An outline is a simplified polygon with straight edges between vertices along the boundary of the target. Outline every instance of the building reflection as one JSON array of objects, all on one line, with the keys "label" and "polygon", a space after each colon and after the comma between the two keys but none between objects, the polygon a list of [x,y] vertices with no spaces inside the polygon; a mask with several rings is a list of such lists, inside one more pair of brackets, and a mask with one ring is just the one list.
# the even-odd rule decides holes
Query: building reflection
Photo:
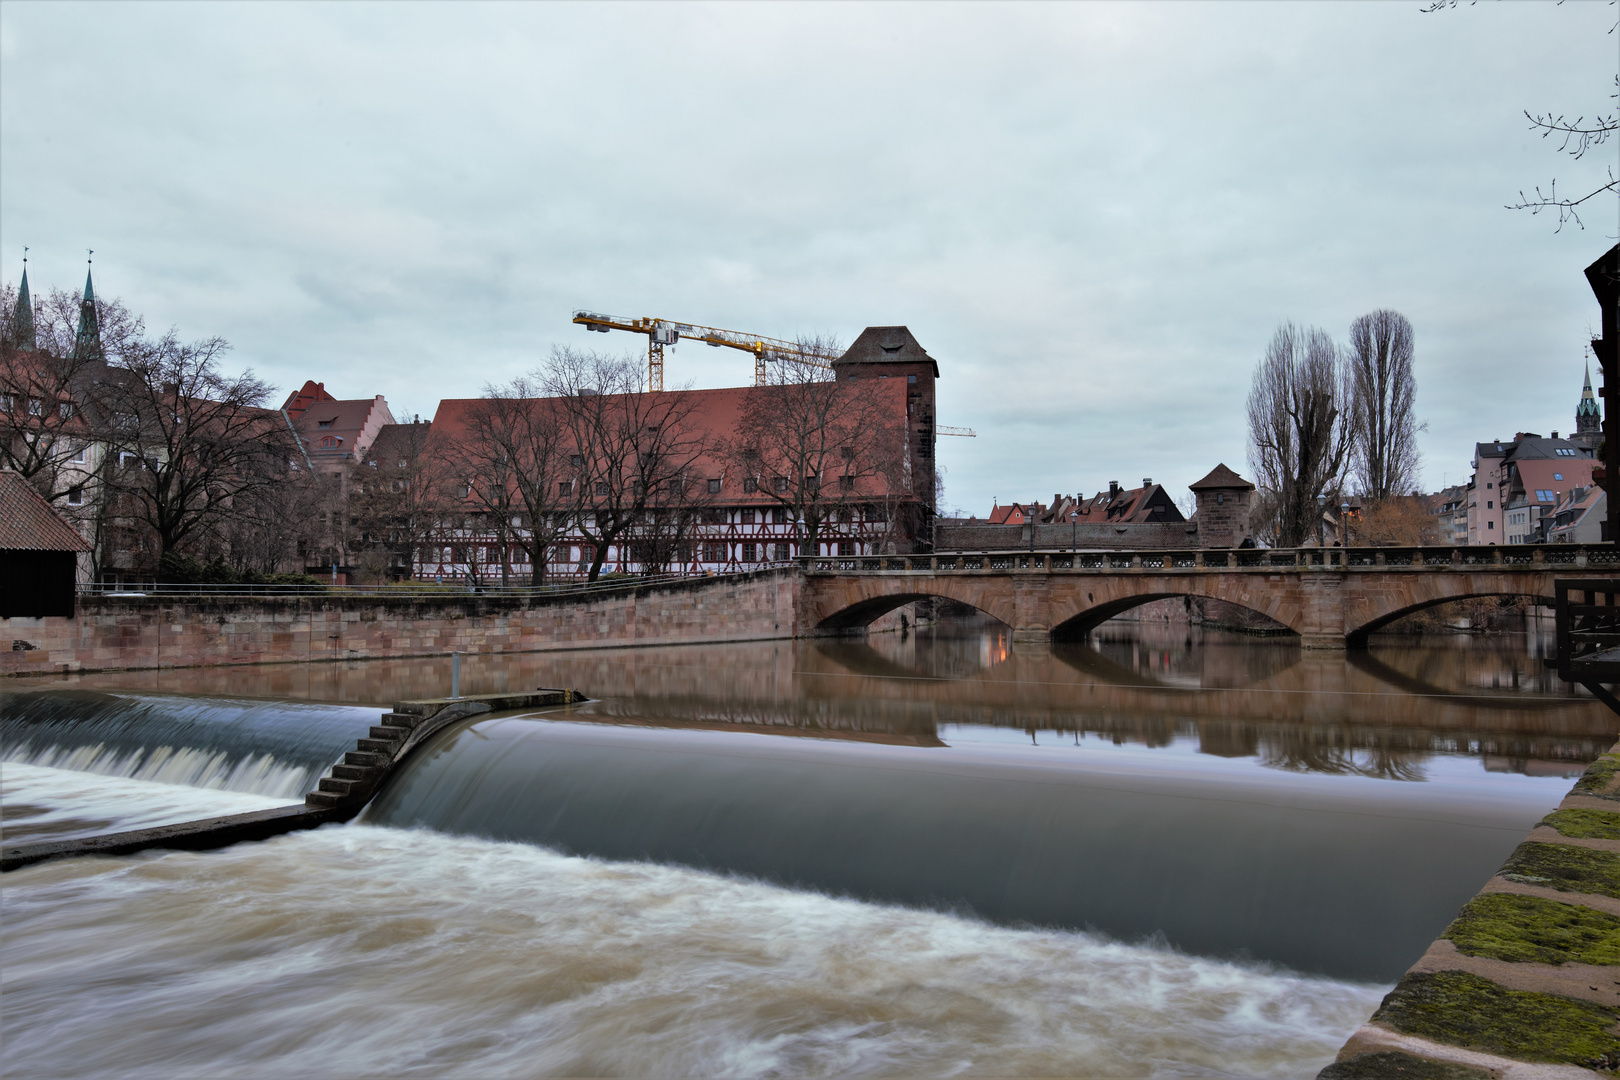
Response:
[{"label": "building reflection", "polygon": [[[463,693],[497,693],[544,686],[571,686],[596,699],[586,713],[597,722],[683,726],[930,746],[943,745],[939,730],[950,725],[987,725],[1157,747],[1192,739],[1203,754],[1256,760],[1286,770],[1421,781],[1426,758],[1438,752],[1477,756],[1492,770],[1571,776],[1614,743],[1620,723],[1607,709],[1552,679],[1534,656],[1542,644],[1523,635],[1459,641],[1377,640],[1369,650],[1344,653],[1303,651],[1289,638],[1253,638],[1183,626],[1108,624],[1088,645],[1014,646],[1004,628],[981,626],[856,638],[545,653],[468,655],[461,659]],[[91,674],[13,681],[7,689],[46,685],[374,704],[446,695],[450,684],[450,657]]]}]

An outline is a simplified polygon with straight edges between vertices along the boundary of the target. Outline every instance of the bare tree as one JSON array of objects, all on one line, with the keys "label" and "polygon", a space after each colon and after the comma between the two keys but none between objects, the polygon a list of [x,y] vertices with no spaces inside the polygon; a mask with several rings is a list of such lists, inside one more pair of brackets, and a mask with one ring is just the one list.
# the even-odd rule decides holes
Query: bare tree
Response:
[{"label": "bare tree", "polygon": [[446,457],[469,498],[491,522],[502,558],[501,571],[503,584],[508,582],[509,562],[505,555],[510,545],[519,545],[527,552],[533,586],[544,584],[548,551],[558,535],[566,531],[569,518],[563,511],[573,506],[572,492],[562,493],[559,478],[570,477],[565,450],[565,409],[556,401],[542,396],[543,387],[537,376],[524,376],[504,385],[486,385],[484,397],[469,407],[463,429],[447,447]]},{"label": "bare tree", "polygon": [[1275,535],[1280,546],[1297,546],[1315,534],[1321,522],[1320,497],[1340,492],[1349,454],[1357,433],[1352,409],[1353,386],[1330,335],[1317,328],[1302,328],[1290,322],[1279,326],[1255,370],[1247,407],[1250,435],[1250,460],[1262,491],[1275,497],[1277,512]]},{"label": "bare tree", "polygon": [[638,527],[645,526],[650,509],[687,499],[687,485],[708,480],[691,474],[706,450],[706,440],[694,417],[692,398],[679,391],[647,392],[643,367],[637,360],[558,347],[539,377],[541,383],[557,400],[569,478],[557,481],[558,495],[570,504],[565,516],[592,550],[588,578],[597,581],[612,546],[624,547]]},{"label": "bare tree", "polygon": [[444,464],[442,448],[433,447],[430,423],[416,422],[385,428],[364,459],[351,464],[349,491],[349,515],[357,549],[385,549],[413,568],[423,547],[437,532],[445,507],[443,498],[450,481]]},{"label": "bare tree", "polygon": [[[843,381],[834,379],[829,368],[799,359],[785,359],[772,370],[768,384],[749,395],[735,432],[722,449],[722,458],[743,477],[745,490],[768,496],[788,521],[799,524],[801,555],[815,555],[824,528],[841,512],[853,513],[851,507],[903,501],[911,496],[916,482],[906,450],[905,407],[885,400],[885,380]],[[833,341],[800,341],[802,354],[836,356],[842,352]],[[923,477],[919,482],[933,484],[934,477]],[[894,384],[903,393],[903,379]]]},{"label": "bare tree", "polygon": [[1354,390],[1352,400],[1356,437],[1352,452],[1352,470],[1361,494],[1375,501],[1412,493],[1420,461],[1415,437],[1421,428],[1415,421],[1415,378],[1413,372],[1414,339],[1410,322],[1398,312],[1380,309],[1356,319],[1350,327],[1350,343],[1346,355]]},{"label": "bare tree", "polygon": [[83,308],[79,295],[58,289],[31,301],[32,326],[24,337],[9,317],[17,302],[17,289],[8,284],[0,295],[0,304],[8,315],[0,348],[0,465],[20,473],[67,517],[83,519],[101,505],[103,473],[96,458],[99,432],[105,422],[97,388],[107,380],[108,358],[119,360],[132,342],[140,341],[144,325],[116,300],[95,299],[93,322],[101,331],[95,347],[83,347],[77,341]]},{"label": "bare tree", "polygon": [[120,367],[111,371],[98,396],[108,414],[105,436],[113,463],[112,482],[126,511],[151,530],[158,559],[204,537],[232,512],[237,499],[257,489],[285,482],[297,448],[280,412],[264,407],[271,389],[249,371],[234,376],[223,373],[218,363],[229,346],[219,337],[183,344],[172,330],[159,340],[129,344]]}]

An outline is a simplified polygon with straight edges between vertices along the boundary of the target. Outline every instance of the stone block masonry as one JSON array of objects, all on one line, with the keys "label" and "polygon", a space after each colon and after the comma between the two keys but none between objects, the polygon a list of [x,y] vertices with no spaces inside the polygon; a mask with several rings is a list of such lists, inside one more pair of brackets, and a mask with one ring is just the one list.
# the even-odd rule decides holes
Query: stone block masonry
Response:
[{"label": "stone block masonry", "polygon": [[763,640],[793,636],[801,575],[795,568],[741,575],[628,586],[602,594],[517,597],[482,594],[459,597],[337,593],[309,596],[83,597],[77,618],[6,619],[2,639],[13,647],[0,652],[0,675],[389,658],[464,653],[504,653],[589,648]]},{"label": "stone block masonry", "polygon": [[1318,1080],[1369,1080],[1391,1076],[1434,1077],[1446,1080],[1541,1080],[1614,1075],[1620,1068],[1620,850],[1620,744],[1590,766],[1558,808],[1543,820],[1384,1000],[1376,1014],[1356,1032]]}]

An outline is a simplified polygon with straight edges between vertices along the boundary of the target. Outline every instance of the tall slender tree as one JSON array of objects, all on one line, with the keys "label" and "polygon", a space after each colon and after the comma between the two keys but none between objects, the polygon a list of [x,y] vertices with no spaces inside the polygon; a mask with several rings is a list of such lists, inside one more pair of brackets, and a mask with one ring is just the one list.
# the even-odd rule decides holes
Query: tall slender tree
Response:
[{"label": "tall slender tree", "polygon": [[1398,312],[1380,308],[1353,321],[1346,357],[1353,386],[1352,404],[1356,436],[1352,454],[1352,474],[1362,496],[1378,501],[1413,492],[1420,460],[1415,437],[1420,429],[1415,419],[1414,335],[1410,322]]}]

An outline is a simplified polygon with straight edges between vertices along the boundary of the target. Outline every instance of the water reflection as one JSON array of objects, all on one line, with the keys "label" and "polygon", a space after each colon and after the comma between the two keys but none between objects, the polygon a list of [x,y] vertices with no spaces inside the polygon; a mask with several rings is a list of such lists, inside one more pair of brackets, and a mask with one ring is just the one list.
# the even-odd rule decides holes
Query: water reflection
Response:
[{"label": "water reflection", "polygon": [[[1539,628],[1485,638],[1383,638],[1364,651],[1337,653],[1301,650],[1292,638],[1257,638],[1195,627],[1115,622],[1104,626],[1089,644],[1014,646],[1004,629],[978,626],[844,639],[463,657],[463,692],[490,693],[545,686],[574,686],[597,700],[593,718],[612,723],[738,730],[926,746],[941,746],[943,727],[985,725],[1159,747],[1193,739],[1204,754],[1255,759],[1278,770],[1418,781],[1431,754],[1471,755],[1492,771],[1572,776],[1614,742],[1620,723],[1607,709],[1558,681],[1539,664],[1547,643]],[[11,681],[7,687],[71,686],[374,704],[448,693],[449,657],[402,660],[96,674]]]}]

